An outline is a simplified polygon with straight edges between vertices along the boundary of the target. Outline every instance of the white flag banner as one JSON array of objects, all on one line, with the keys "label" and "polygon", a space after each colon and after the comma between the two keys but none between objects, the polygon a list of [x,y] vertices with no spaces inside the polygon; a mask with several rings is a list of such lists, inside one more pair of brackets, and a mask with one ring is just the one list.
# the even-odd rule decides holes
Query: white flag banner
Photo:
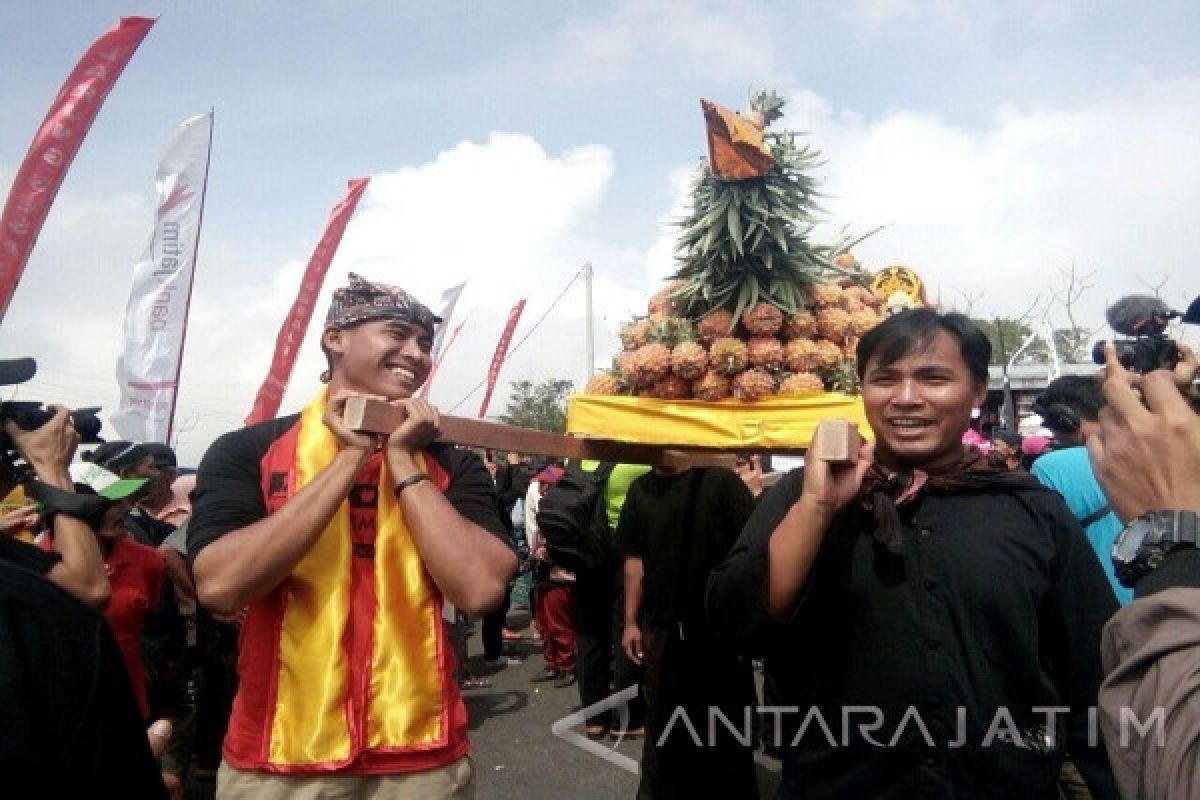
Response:
[{"label": "white flag banner", "polygon": [[436,331],[431,352],[432,359],[436,361],[443,345],[456,304],[466,284],[465,282],[444,290],[441,297],[441,308],[438,314],[442,320]]},{"label": "white flag banner", "polygon": [[444,290],[441,297],[441,305],[438,315],[442,320],[435,333],[431,351],[431,359],[432,369],[418,393],[418,397],[423,399],[427,397],[430,390],[433,378],[439,365],[442,349],[446,342],[446,333],[451,328],[449,324],[458,301],[467,282],[464,282]]},{"label": "white flag banner", "polygon": [[167,442],[175,409],[206,184],[213,118],[213,111],[191,118],[178,126],[160,158],[156,179],[158,202],[156,224],[148,247],[134,267],[133,281],[123,325],[123,348],[115,369],[121,392],[120,408],[109,419],[121,438],[137,442]]}]

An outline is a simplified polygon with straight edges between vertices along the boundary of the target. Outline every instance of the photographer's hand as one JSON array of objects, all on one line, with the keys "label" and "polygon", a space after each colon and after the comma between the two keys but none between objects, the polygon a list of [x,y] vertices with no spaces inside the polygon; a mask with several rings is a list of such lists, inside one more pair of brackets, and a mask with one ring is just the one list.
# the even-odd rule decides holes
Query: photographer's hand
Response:
[{"label": "photographer's hand", "polygon": [[[63,558],[46,573],[46,577],[91,607],[101,610],[106,607],[111,597],[111,586],[107,578],[106,567],[94,534],[84,521],[64,513],[54,514],[52,526],[53,548]],[[26,431],[10,421],[5,421],[5,429],[17,450],[41,483],[69,492],[75,491],[68,468],[80,439],[72,424],[69,413],[63,406],[49,406],[55,415],[43,425],[32,431]]]},{"label": "photographer's hand", "polygon": [[69,411],[62,406],[52,405],[47,408],[55,413],[50,420],[35,430],[27,431],[11,421],[4,422],[5,430],[13,442],[16,449],[42,483],[69,491],[73,488],[68,468],[80,439],[72,424]]},{"label": "photographer's hand", "polygon": [[[1105,346],[1106,363],[1102,389],[1108,403],[1099,411],[1099,430],[1087,443],[1094,469],[1113,509],[1126,522],[1148,511],[1163,510],[1188,510],[1200,512],[1200,451],[1200,419],[1186,403],[1171,372],[1156,370],[1140,376],[1120,367],[1112,343]],[[1143,405],[1134,388],[1140,388],[1145,401]]]}]

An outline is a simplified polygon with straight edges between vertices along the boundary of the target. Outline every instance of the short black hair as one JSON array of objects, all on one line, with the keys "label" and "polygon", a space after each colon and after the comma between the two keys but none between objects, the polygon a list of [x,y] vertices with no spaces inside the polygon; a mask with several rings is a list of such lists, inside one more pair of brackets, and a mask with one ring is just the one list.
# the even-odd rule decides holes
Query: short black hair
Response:
[{"label": "short black hair", "polygon": [[917,308],[903,311],[890,317],[863,335],[856,348],[858,374],[861,381],[871,359],[877,357],[881,366],[886,366],[909,354],[926,348],[939,331],[945,331],[955,338],[973,379],[978,383],[986,384],[992,347],[985,333],[965,315],[956,312],[942,313],[930,308]]},{"label": "short black hair", "polygon": [[[1053,380],[1037,399],[1037,405],[1044,409],[1051,409],[1055,406],[1065,406],[1073,411],[1081,418],[1093,421],[1097,420],[1100,409],[1104,407],[1105,400],[1100,383],[1093,376],[1079,375],[1066,375]],[[1047,425],[1053,429],[1054,425]]]}]

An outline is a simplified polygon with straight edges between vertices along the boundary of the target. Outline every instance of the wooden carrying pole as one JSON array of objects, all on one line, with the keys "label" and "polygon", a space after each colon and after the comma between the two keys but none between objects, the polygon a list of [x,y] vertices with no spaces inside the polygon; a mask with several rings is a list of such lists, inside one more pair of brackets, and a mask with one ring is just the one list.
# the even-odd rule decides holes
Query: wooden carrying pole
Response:
[{"label": "wooden carrying pole", "polygon": [[[547,455],[579,460],[586,459],[602,461],[682,468],[701,466],[717,466],[732,468],[735,458],[732,452],[723,450],[631,443],[608,439],[573,437],[462,417],[441,415],[439,441],[448,443],[508,451],[529,455]],[[386,434],[395,430],[404,419],[404,410],[378,399],[355,397],[347,399],[343,417],[349,427],[358,431]]]}]

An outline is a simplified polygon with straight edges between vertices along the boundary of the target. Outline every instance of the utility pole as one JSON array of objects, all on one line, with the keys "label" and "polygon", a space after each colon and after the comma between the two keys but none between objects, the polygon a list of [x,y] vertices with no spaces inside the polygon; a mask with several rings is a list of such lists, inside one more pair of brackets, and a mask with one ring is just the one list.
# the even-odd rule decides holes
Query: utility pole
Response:
[{"label": "utility pole", "polygon": [[583,273],[585,284],[585,349],[587,362],[584,379],[586,383],[591,377],[594,371],[594,337],[593,314],[593,267],[589,261],[583,267]]}]

